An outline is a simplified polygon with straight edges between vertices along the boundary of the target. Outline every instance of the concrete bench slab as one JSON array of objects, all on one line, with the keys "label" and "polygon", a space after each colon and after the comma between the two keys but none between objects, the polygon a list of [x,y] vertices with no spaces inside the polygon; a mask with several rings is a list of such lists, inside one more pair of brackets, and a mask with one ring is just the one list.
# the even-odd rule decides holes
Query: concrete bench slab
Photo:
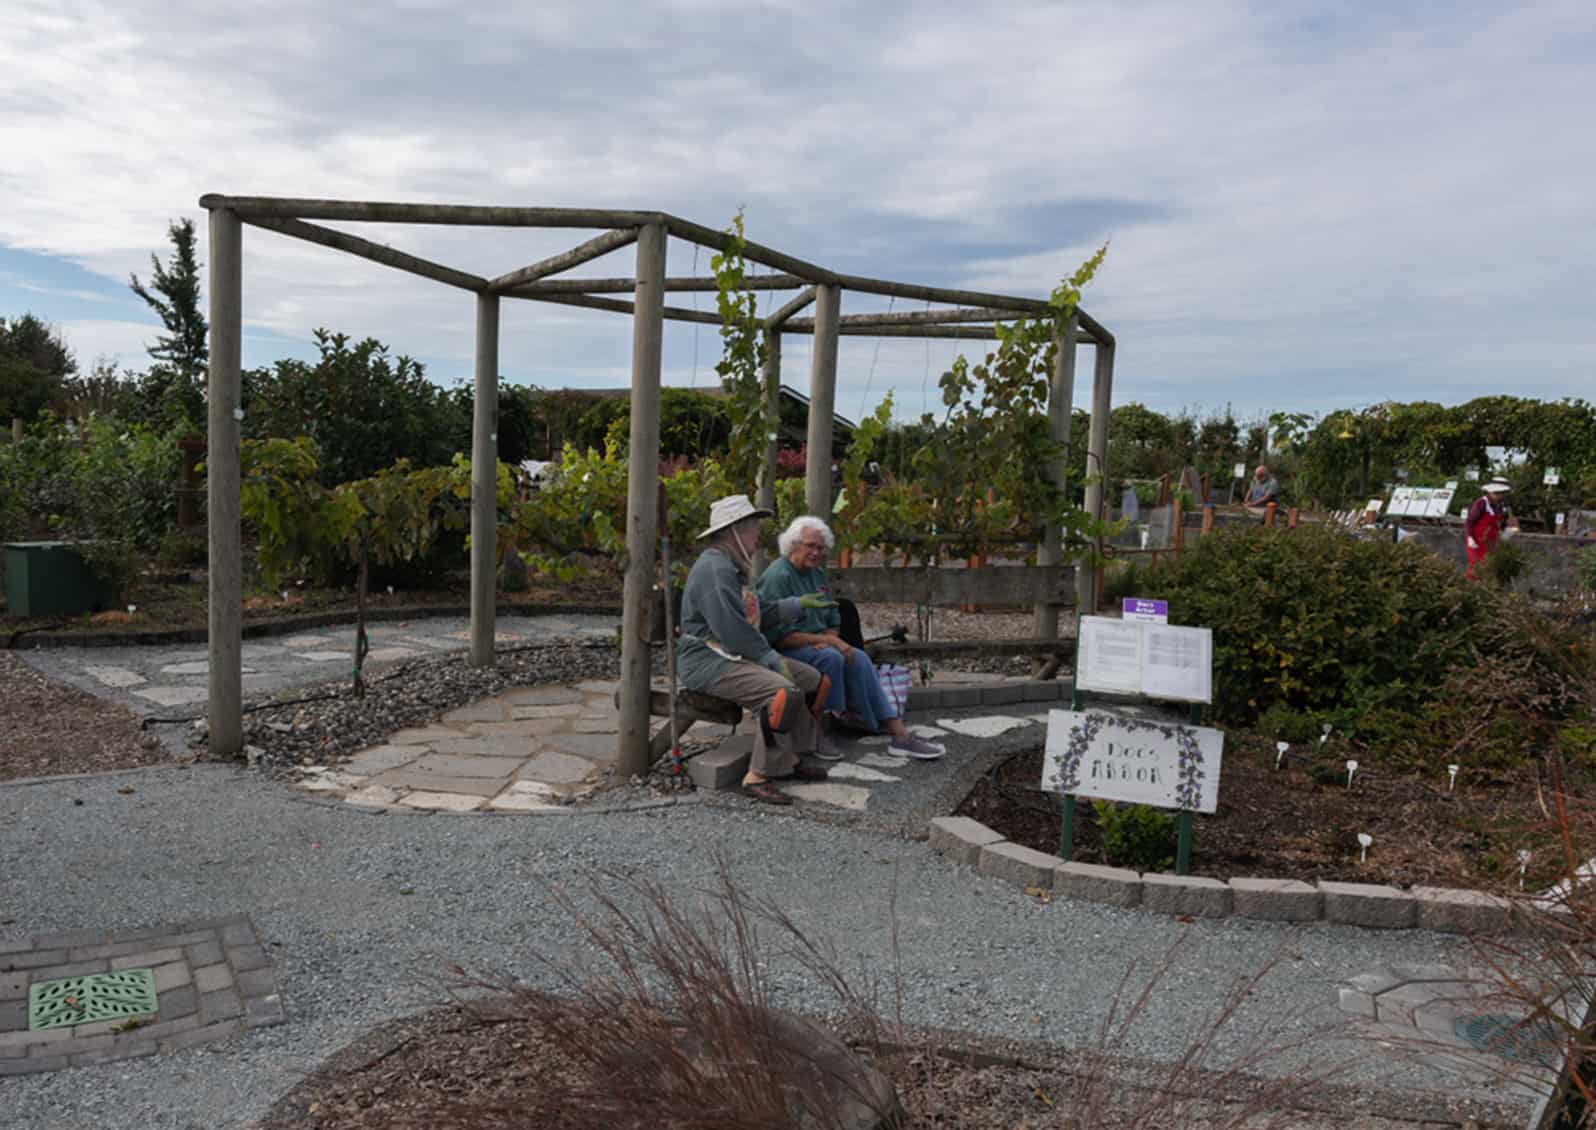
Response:
[{"label": "concrete bench slab", "polygon": [[751,758],[753,743],[753,735],[734,735],[724,740],[717,748],[697,754],[686,761],[685,766],[695,788],[705,790],[721,790],[737,788],[747,772]]}]

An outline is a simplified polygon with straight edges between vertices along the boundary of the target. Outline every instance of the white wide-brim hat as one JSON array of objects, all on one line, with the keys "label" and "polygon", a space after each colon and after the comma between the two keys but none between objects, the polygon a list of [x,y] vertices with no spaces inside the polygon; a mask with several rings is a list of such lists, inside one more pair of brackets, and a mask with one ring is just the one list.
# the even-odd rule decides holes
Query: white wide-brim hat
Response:
[{"label": "white wide-brim hat", "polygon": [[1488,482],[1481,488],[1483,492],[1500,493],[1506,493],[1511,490],[1510,486],[1505,482],[1499,479],[1494,479]]},{"label": "white wide-brim hat", "polygon": [[756,507],[745,493],[722,498],[712,503],[710,515],[710,525],[701,533],[697,535],[698,539],[704,539],[743,520],[753,518],[767,518],[773,516],[773,511]]}]

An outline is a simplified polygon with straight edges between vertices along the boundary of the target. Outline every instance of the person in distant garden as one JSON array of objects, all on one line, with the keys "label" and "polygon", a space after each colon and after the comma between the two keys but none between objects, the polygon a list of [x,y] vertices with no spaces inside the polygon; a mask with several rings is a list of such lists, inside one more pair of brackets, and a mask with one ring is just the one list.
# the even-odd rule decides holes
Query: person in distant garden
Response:
[{"label": "person in distant garden", "polygon": [[1465,577],[1476,581],[1475,567],[1484,560],[1496,543],[1507,520],[1508,514],[1505,498],[1510,489],[1509,485],[1500,479],[1494,479],[1484,485],[1481,495],[1471,505],[1465,517],[1465,543],[1468,565]]},{"label": "person in distant garden", "polygon": [[[809,665],[778,655],[761,631],[783,621],[796,621],[803,613],[835,608],[835,601],[819,593],[763,604],[746,584],[764,520],[773,512],[755,507],[745,495],[732,495],[712,503],[709,527],[698,536],[709,543],[689,572],[682,594],[678,671],[683,687],[734,701],[757,715],[753,755],[741,786],[744,793],[767,804],[788,805],[793,801],[770,783],[776,779],[822,780],[828,775],[825,767],[803,763],[802,757],[815,751],[818,712],[829,688],[826,677]],[[813,708],[806,701],[806,694],[815,696]]]},{"label": "person in distant garden", "polygon": [[[881,684],[877,670],[867,653],[846,643],[840,636],[841,614],[834,604],[807,612],[795,622],[782,623],[766,630],[766,637],[783,656],[814,668],[830,679],[829,694],[822,705],[825,712],[840,718],[851,727],[876,734],[884,729],[890,736],[889,750],[895,755],[930,761],[944,756],[944,747],[909,733]],[[814,594],[831,595],[823,564],[836,539],[828,525],[818,517],[803,516],[796,518],[778,540],[780,555],[761,575],[757,587],[762,603]],[[817,757],[835,761],[843,756],[834,741],[822,731],[817,742]]]},{"label": "person in distant garden", "polygon": [[1278,482],[1270,473],[1269,468],[1265,465],[1259,465],[1255,470],[1254,480],[1250,487],[1244,503],[1251,510],[1263,511],[1268,504],[1279,502],[1280,490]]}]

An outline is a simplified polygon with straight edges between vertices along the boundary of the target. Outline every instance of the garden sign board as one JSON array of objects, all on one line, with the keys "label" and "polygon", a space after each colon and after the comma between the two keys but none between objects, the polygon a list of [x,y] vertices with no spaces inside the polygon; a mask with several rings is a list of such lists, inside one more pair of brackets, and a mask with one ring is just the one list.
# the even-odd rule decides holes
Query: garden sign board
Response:
[{"label": "garden sign board", "polygon": [[1209,814],[1216,812],[1224,734],[1218,729],[1131,718],[1099,711],[1050,711],[1041,784],[1042,789],[1055,792]]},{"label": "garden sign board", "polygon": [[1209,628],[1174,626],[1153,621],[1084,616],[1080,617],[1075,686],[1081,690],[1146,696],[1153,699],[1205,703],[1212,701],[1212,634]]}]

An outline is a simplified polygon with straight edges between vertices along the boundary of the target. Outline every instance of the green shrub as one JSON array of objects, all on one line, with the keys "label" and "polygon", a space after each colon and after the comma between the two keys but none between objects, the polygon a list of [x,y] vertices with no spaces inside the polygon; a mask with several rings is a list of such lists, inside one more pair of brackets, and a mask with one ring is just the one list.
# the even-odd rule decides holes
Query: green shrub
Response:
[{"label": "green shrub", "polygon": [[1511,540],[1503,539],[1498,541],[1478,568],[1478,573],[1493,587],[1504,590],[1512,588],[1515,582],[1530,571],[1530,562],[1524,551]]},{"label": "green shrub", "polygon": [[1120,803],[1104,800],[1093,800],[1092,807],[1102,837],[1105,855],[1110,863],[1146,872],[1162,872],[1174,867],[1178,818],[1175,814],[1145,805]]},{"label": "green shrub", "polygon": [[1208,626],[1214,630],[1215,708],[1222,719],[1251,723],[1275,704],[1324,717],[1345,732],[1365,713],[1383,706],[1418,707],[1453,666],[1469,657],[1473,633],[1489,615],[1489,595],[1464,582],[1449,565],[1417,545],[1366,541],[1321,528],[1286,530],[1244,527],[1217,531],[1174,560],[1165,560],[1149,570],[1142,595],[1168,599],[1172,623]]},{"label": "green shrub", "polygon": [[1548,620],[1520,598],[1465,581],[1452,566],[1416,545],[1368,541],[1316,527],[1284,530],[1249,527],[1218,531],[1175,559],[1150,568],[1139,596],[1168,599],[1172,623],[1208,626],[1214,631],[1214,702],[1216,719],[1231,724],[1257,724],[1289,741],[1310,741],[1327,721],[1373,758],[1433,766],[1456,762],[1479,765],[1510,765],[1550,750],[1557,723],[1590,708],[1596,662],[1590,637]]},{"label": "green shrub", "polygon": [[1256,729],[1260,732],[1291,743],[1301,744],[1315,741],[1321,735],[1321,722],[1314,715],[1303,712],[1285,704],[1276,702],[1261,713],[1256,723]]}]

